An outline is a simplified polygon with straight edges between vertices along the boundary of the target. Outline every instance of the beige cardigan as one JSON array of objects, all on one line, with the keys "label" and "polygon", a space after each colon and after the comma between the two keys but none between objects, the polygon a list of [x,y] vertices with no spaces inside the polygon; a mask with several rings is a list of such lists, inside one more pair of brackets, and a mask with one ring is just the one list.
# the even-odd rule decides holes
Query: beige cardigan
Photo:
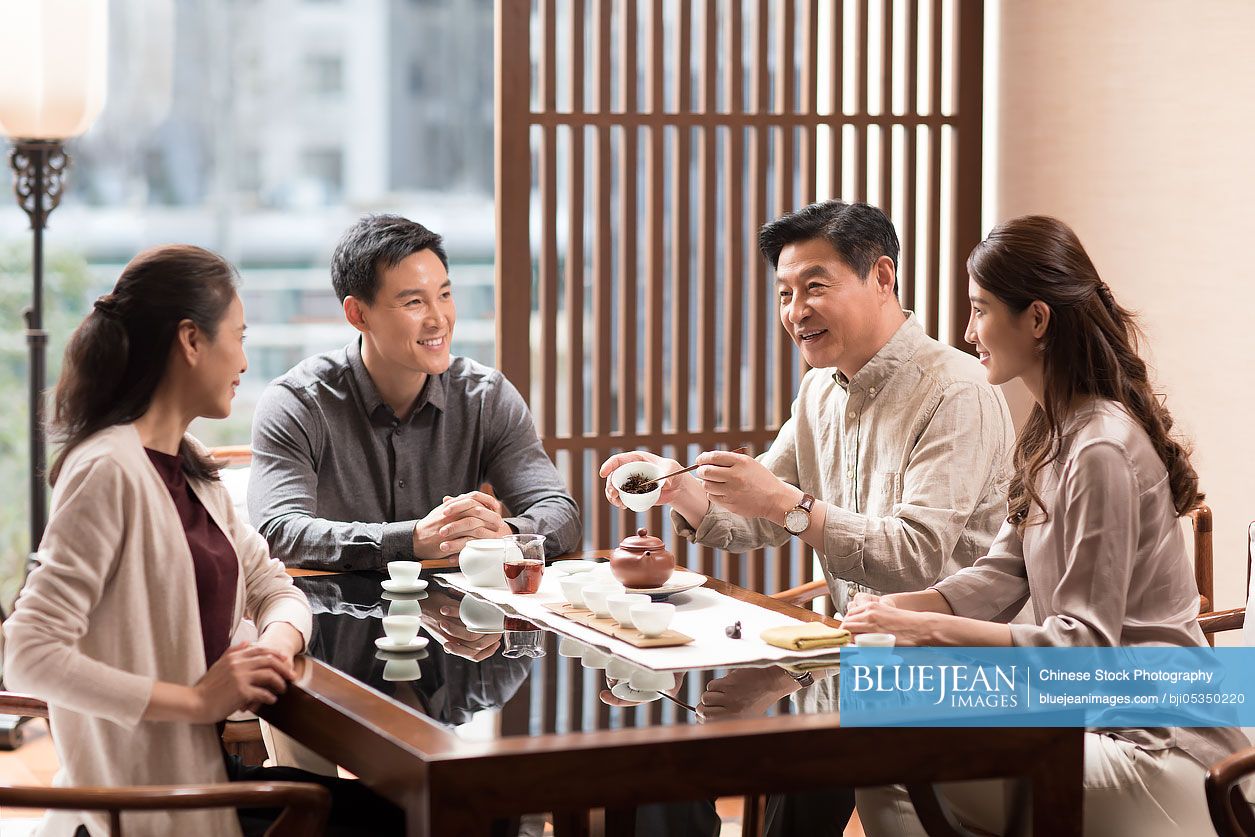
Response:
[{"label": "beige cardigan", "polygon": [[[206,673],[193,565],[185,534],[168,489],[149,460],[133,425],[118,425],[93,435],[69,454],[53,492],[50,519],[39,553],[39,565],[31,574],[4,629],[6,636],[4,677],[7,687],[46,699],[61,769],[54,783],[60,786],[222,783],[226,778],[215,725],[141,721],[155,680],[192,685]],[[312,620],[306,596],[294,587],[279,561],[270,559],[266,542],[237,514],[222,483],[191,480],[193,490],[234,547],[239,563],[234,625],[247,615],[261,631],[272,622],[287,621],[309,639]],[[239,835],[235,812],[222,809],[179,813],[130,813],[123,816],[127,835]],[[96,835],[108,833],[106,818],[97,813],[51,812],[43,822],[40,835],[68,835],[82,822]]]}]

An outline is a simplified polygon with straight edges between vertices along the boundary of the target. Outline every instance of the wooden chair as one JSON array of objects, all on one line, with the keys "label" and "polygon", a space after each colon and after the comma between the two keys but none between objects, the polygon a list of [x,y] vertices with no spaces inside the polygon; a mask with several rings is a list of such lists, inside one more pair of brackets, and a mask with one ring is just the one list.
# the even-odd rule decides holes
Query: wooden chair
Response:
[{"label": "wooden chair", "polygon": [[[1212,821],[1219,837],[1255,837],[1255,815],[1239,784],[1255,774],[1255,746],[1225,758],[1211,767],[1205,779],[1205,790]],[[1209,636],[1222,631],[1243,629],[1245,617],[1245,607],[1224,611],[1202,614],[1199,622]],[[1252,557],[1255,553],[1255,521],[1248,527],[1247,586],[1249,592]]]},{"label": "wooden chair", "polygon": [[[205,785],[138,786],[120,787],[60,787],[0,786],[0,806],[65,810],[92,810],[109,812],[111,837],[120,837],[123,833],[120,815],[124,811],[181,810],[215,808],[281,808],[281,815],[266,833],[271,837],[302,837],[323,832],[330,807],[330,793],[318,784],[286,782],[237,782]],[[30,696],[0,691],[0,713],[47,718],[49,709],[44,701]]]},{"label": "wooden chair", "polygon": [[209,448],[209,452],[212,457],[223,463],[228,467],[239,467],[251,464],[252,454],[251,447],[247,445],[233,445]]}]

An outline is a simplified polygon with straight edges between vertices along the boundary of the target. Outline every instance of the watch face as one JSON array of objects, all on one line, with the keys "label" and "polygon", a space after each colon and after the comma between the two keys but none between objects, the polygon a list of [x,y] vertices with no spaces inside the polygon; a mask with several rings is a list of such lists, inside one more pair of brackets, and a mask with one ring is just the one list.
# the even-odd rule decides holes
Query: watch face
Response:
[{"label": "watch face", "polygon": [[805,531],[809,524],[809,513],[800,509],[793,509],[786,514],[785,521],[785,528],[793,534],[799,534]]}]

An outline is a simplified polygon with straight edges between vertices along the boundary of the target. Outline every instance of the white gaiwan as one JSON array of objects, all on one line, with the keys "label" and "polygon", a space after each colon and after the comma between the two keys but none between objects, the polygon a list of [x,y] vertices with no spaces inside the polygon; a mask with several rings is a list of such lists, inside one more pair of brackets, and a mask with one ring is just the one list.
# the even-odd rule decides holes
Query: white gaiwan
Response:
[{"label": "white gaiwan", "polygon": [[505,588],[507,584],[504,572],[505,561],[513,559],[522,560],[522,553],[518,546],[508,539],[476,539],[468,542],[459,555],[459,565],[461,570],[471,584],[478,587]]},{"label": "white gaiwan", "polygon": [[627,508],[638,513],[648,511],[658,500],[661,494],[662,482],[658,483],[653,491],[641,494],[635,494],[624,492],[621,487],[627,479],[634,475],[639,475],[650,481],[654,481],[665,473],[662,467],[652,463],[643,461],[636,461],[627,463],[617,468],[610,476],[611,483],[619,493],[620,497]]}]

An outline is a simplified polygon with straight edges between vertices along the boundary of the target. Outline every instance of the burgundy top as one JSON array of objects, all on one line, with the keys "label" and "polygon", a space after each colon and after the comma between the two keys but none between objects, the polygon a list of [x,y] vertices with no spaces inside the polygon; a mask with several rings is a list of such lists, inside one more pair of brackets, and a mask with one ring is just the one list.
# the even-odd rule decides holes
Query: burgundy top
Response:
[{"label": "burgundy top", "polygon": [[145,448],[147,454],[170,492],[184,530],[193,561],[206,666],[211,666],[228,649],[232,630],[238,573],[238,559],[230,541],[216,524],[190,486],[183,471],[181,456],[168,454]]}]

